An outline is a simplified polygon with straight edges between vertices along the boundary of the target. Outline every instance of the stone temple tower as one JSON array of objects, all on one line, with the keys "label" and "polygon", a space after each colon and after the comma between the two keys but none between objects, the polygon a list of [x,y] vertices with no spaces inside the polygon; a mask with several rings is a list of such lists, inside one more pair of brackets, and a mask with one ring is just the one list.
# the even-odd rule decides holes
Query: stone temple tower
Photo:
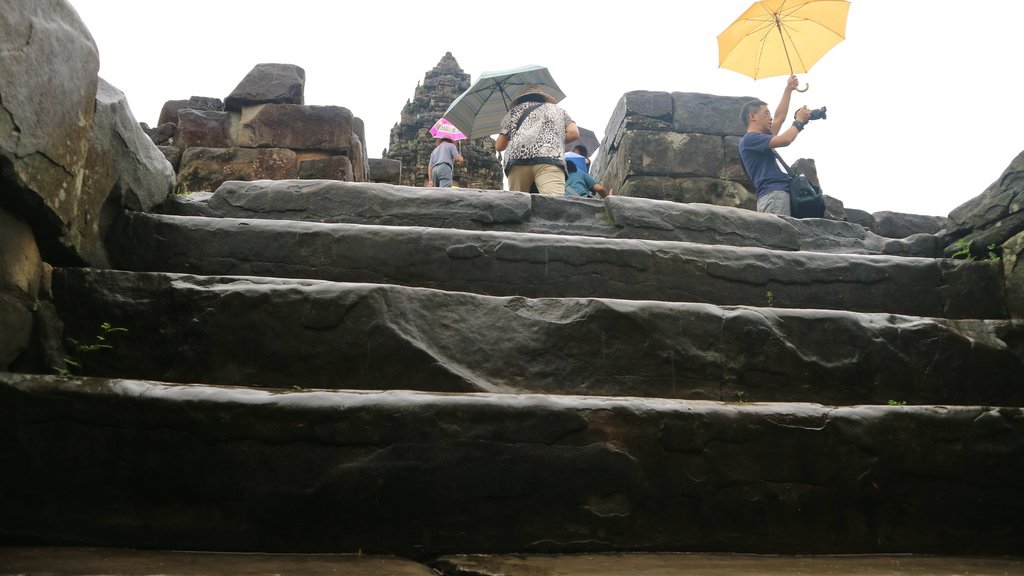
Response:
[{"label": "stone temple tower", "polygon": [[[451,53],[447,52],[433,69],[427,72],[422,83],[417,85],[413,98],[403,106],[400,122],[394,125],[390,134],[389,148],[384,157],[400,160],[402,164],[400,184],[420,187],[425,184],[429,157],[434,145],[429,130],[454,100],[470,86],[470,75],[463,71]],[[463,188],[502,189],[502,174],[501,165],[496,156],[493,138],[487,137],[470,141],[464,140],[457,143],[466,162],[461,166],[456,168],[453,177],[455,185]]]}]

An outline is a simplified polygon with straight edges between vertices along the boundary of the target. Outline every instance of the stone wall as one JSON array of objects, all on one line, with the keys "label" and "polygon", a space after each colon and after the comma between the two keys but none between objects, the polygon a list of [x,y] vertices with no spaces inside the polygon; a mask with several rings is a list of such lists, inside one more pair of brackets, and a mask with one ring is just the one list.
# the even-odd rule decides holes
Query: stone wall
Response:
[{"label": "stone wall", "polygon": [[728,97],[697,93],[633,91],[622,96],[607,126],[601,154],[595,162],[592,170],[602,184],[614,190],[615,195],[640,197],[688,203],[694,202],[756,209],[755,195],[739,161],[738,143],[745,130],[739,120],[739,109],[750,97]]},{"label": "stone wall", "polygon": [[160,125],[148,132],[155,142],[165,144],[160,148],[178,172],[178,191],[183,193],[215,190],[223,181],[306,178],[365,182],[369,180],[369,161],[365,146],[365,133],[362,121],[346,108],[338,106],[313,106],[304,104],[305,71],[294,64],[257,64],[224,101],[207,97],[168,101],[161,112]]}]

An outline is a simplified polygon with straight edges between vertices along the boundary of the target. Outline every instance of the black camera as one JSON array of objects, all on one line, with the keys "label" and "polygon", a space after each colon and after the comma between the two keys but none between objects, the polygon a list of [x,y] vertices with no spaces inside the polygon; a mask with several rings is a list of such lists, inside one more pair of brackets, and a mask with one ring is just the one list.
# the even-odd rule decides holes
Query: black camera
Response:
[{"label": "black camera", "polygon": [[810,111],[810,116],[808,120],[826,119],[826,112],[827,110],[825,106],[819,107],[821,108],[814,109]]}]

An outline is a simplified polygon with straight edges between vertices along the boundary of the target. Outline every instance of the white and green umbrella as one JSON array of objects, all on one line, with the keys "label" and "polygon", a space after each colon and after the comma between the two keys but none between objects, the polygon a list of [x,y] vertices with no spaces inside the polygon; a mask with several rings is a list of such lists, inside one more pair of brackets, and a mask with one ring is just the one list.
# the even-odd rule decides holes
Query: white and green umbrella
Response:
[{"label": "white and green umbrella", "polygon": [[546,67],[531,65],[509,70],[484,72],[472,86],[452,102],[443,116],[472,139],[484,137],[498,133],[501,121],[512,105],[512,99],[524,86],[537,85],[558,102],[566,97],[552,77]]}]

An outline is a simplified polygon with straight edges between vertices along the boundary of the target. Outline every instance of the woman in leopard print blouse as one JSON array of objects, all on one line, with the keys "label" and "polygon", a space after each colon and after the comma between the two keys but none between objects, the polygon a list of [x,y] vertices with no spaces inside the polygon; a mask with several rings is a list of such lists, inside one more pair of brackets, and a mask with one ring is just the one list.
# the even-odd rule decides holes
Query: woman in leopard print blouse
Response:
[{"label": "woman in leopard print blouse", "polygon": [[505,173],[508,178],[510,190],[528,192],[534,184],[542,195],[564,195],[565,177],[564,144],[579,138],[579,130],[567,112],[557,105],[554,98],[547,94],[540,86],[525,86],[513,100],[513,106],[502,120],[496,144],[496,151],[505,152]]}]

